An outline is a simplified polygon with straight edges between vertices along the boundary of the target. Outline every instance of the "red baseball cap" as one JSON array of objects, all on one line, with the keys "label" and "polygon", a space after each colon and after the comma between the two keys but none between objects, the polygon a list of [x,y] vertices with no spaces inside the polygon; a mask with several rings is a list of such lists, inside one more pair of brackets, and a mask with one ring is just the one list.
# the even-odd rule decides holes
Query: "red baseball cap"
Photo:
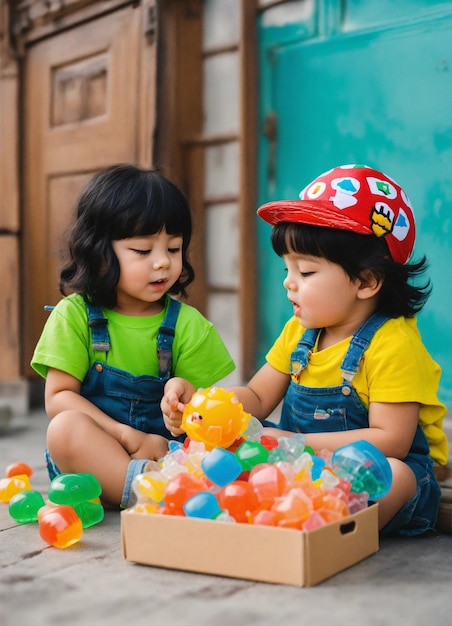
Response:
[{"label": "red baseball cap", "polygon": [[410,258],[415,242],[415,221],[411,203],[406,193],[397,183],[383,173],[365,165],[355,165],[351,164],[336,167],[322,174],[306,186],[299,194],[299,200],[285,200],[266,203],[258,209],[257,213],[264,220],[273,226],[281,222],[292,222],[348,230],[361,234],[385,237],[390,253],[394,261],[403,264]]}]

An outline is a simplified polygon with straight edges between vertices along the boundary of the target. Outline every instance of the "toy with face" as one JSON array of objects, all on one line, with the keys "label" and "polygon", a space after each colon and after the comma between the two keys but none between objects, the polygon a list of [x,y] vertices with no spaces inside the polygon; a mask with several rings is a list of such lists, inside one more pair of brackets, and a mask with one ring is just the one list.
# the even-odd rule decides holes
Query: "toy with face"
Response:
[{"label": "toy with face", "polygon": [[203,390],[199,390],[193,394],[191,401],[187,404],[183,413],[181,427],[191,439],[204,443],[206,450],[211,450],[215,447],[229,448],[248,427],[251,415],[243,411],[243,407],[233,392],[229,392],[219,387],[212,387]]}]

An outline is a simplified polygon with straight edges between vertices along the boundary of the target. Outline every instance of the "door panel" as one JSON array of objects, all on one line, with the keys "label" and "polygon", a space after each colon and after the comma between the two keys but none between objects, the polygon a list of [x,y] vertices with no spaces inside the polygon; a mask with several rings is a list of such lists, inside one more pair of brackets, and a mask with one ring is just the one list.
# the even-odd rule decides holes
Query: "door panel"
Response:
[{"label": "door panel", "polygon": [[[452,107],[452,84],[449,62],[450,43],[452,35],[452,16],[446,11],[441,15],[441,3],[415,2],[423,7],[410,24],[407,13],[402,24],[400,12],[407,3],[401,3],[397,14],[385,13],[385,26],[375,28],[376,16],[369,8],[371,4],[356,0],[344,3],[343,19],[330,30],[304,31],[306,39],[293,37],[293,25],[271,27],[262,25],[260,50],[262,83],[261,124],[272,114],[277,121],[276,143],[263,136],[260,144],[259,203],[278,198],[297,198],[300,191],[317,174],[341,163],[365,163],[385,171],[406,188],[415,209],[418,233],[415,254],[416,258],[425,253],[430,263],[429,274],[435,289],[418,320],[427,348],[443,368],[441,397],[452,406],[452,364],[450,360],[450,347],[452,343],[452,287],[449,279],[452,256],[452,241],[447,234],[450,223],[452,186],[450,176],[452,153],[452,136],[450,118]],[[268,226],[259,222],[258,259],[264,259],[260,273],[260,360],[292,313],[281,284],[284,277],[282,262],[271,251]],[[310,15],[310,24],[321,23]]]},{"label": "door panel", "polygon": [[31,373],[28,363],[47,317],[43,309],[44,304],[55,304],[61,297],[58,291],[59,249],[76,197],[87,178],[99,168],[115,162],[136,162],[139,157],[139,99],[141,80],[140,53],[142,42],[141,11],[130,6],[37,43],[27,50],[25,69],[24,156],[24,238],[23,242],[24,332],[24,367],[26,375]]}]

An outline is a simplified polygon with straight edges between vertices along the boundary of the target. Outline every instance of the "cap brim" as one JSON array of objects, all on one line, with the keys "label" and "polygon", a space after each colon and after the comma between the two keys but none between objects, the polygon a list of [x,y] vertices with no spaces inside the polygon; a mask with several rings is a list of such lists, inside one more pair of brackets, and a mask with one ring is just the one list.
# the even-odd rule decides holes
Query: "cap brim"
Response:
[{"label": "cap brim", "polygon": [[292,200],[290,201],[284,201],[270,202],[263,205],[258,209],[257,214],[265,221],[273,226],[281,222],[291,222],[348,230],[361,234],[372,234],[371,228],[356,221],[348,215],[330,203],[317,202],[311,203],[305,200]]}]

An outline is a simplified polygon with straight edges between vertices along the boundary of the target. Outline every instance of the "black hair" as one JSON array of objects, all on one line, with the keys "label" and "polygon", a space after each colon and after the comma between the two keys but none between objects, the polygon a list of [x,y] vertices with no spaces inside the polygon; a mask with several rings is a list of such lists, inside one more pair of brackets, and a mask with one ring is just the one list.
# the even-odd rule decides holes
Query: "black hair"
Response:
[{"label": "black hair", "polygon": [[369,271],[383,284],[378,296],[377,310],[391,317],[412,317],[422,309],[431,292],[430,280],[421,286],[414,285],[412,281],[424,273],[427,268],[427,263],[425,255],[417,262],[403,264],[395,262],[391,257],[385,239],[371,235],[364,235],[345,230],[288,222],[281,222],[272,229],[271,240],[274,251],[280,256],[293,252],[324,258],[333,263],[340,265],[352,280],[365,278],[365,273]]},{"label": "black hair", "polygon": [[144,169],[130,164],[121,163],[104,168],[94,175],[81,192],[75,211],[74,221],[69,236],[66,264],[61,268],[59,287],[64,296],[68,290],[81,294],[87,300],[97,305],[112,308],[116,305],[117,295],[116,290],[119,278],[119,263],[112,247],[112,241],[158,233],[165,229],[168,234],[182,236],[182,273],[168,294],[186,296],[186,288],[194,279],[194,271],[188,259],[188,249],[192,232],[191,214],[187,200],[178,187],[155,170]]}]

